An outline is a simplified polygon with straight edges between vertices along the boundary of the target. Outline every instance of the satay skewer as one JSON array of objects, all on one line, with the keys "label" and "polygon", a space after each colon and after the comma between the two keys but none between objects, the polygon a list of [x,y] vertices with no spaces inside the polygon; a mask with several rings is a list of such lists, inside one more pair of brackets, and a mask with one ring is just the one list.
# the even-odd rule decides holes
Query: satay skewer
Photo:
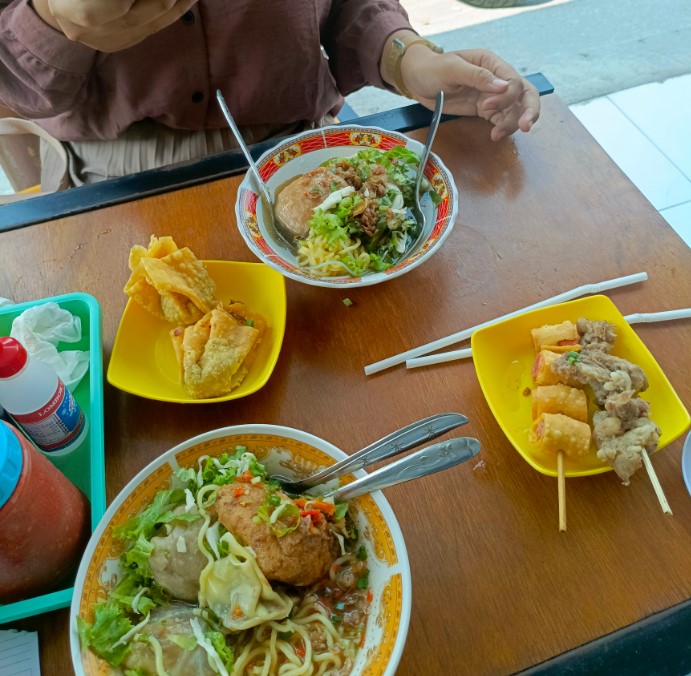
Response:
[{"label": "satay skewer", "polygon": [[566,531],[566,513],[565,490],[564,459],[564,452],[560,449],[557,454],[558,491],[559,526],[559,531],[562,532]]},{"label": "satay skewer", "polygon": [[641,453],[643,461],[661,507],[664,513],[672,515],[672,512],[651,461],[646,450],[642,449]]}]

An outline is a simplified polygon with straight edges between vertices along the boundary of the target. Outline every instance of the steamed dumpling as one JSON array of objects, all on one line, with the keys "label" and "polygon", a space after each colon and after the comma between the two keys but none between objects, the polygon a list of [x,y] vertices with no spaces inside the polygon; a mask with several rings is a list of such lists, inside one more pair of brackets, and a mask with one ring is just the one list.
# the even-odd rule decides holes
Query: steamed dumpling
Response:
[{"label": "steamed dumpling", "polygon": [[271,620],[285,619],[290,613],[293,603],[284,592],[273,590],[267,579],[260,569],[254,556],[248,549],[240,545],[231,533],[226,533],[220,539],[230,547],[228,555],[209,564],[201,574],[199,599],[201,606],[210,608],[219,618],[225,627],[234,631],[241,631]]},{"label": "steamed dumpling", "polygon": [[174,603],[169,606],[156,608],[152,611],[150,620],[140,631],[140,640],[132,641],[132,647],[123,660],[124,667],[137,673],[154,675],[159,673],[156,666],[156,652],[151,642],[152,639],[160,645],[162,656],[162,665],[168,676],[182,676],[192,674],[196,676],[211,676],[218,672],[210,666],[207,654],[203,647],[197,644],[192,623],[196,622],[203,633],[209,631],[210,627],[204,619],[194,614],[194,608],[181,603]]},{"label": "steamed dumpling", "polygon": [[[199,589],[199,578],[202,571],[208,562],[206,557],[200,550],[198,546],[198,538],[201,527],[204,522],[202,517],[191,522],[181,521],[174,521],[166,526],[167,534],[151,538],[151,542],[154,546],[149,561],[155,581],[174,598],[193,603],[197,601]],[[182,512],[185,508],[178,508],[177,512]]]}]

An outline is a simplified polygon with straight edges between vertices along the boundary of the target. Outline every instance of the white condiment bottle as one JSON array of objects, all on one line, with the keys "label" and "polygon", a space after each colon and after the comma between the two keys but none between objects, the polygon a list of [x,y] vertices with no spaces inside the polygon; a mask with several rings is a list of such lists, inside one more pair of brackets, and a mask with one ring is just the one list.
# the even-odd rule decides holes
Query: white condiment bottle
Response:
[{"label": "white condiment bottle", "polygon": [[12,337],[0,337],[0,404],[16,423],[39,449],[50,455],[64,455],[76,449],[85,439],[88,427],[86,417],[71,393],[51,366],[31,357],[21,343]]}]

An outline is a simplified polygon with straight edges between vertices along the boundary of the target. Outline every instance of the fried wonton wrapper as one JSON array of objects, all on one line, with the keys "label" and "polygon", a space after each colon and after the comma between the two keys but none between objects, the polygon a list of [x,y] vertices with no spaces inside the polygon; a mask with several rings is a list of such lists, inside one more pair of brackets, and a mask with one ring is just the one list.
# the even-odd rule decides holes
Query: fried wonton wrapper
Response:
[{"label": "fried wonton wrapper", "polygon": [[535,351],[538,352],[543,349],[548,349],[555,352],[574,350],[574,346],[578,345],[580,338],[576,327],[578,326],[567,320],[557,325],[546,325],[531,330],[531,334]]},{"label": "fried wonton wrapper", "polygon": [[568,456],[572,458],[579,458],[587,455],[590,449],[591,433],[590,427],[587,423],[578,421],[562,414],[555,414],[543,413],[532,425],[529,432],[529,441],[541,452],[547,454],[555,454],[559,451],[563,451]]},{"label": "fried wonton wrapper", "polygon": [[225,306],[220,304],[191,326],[175,328],[170,333],[180,368],[180,379],[190,397],[199,399],[223,396],[237,387],[247,374],[252,360],[265,331],[266,323],[262,316],[249,311],[240,303],[232,303]]},{"label": "fried wonton wrapper", "polygon": [[553,385],[561,382],[560,376],[552,371],[551,364],[560,356],[558,353],[548,350],[541,350],[536,356],[531,369],[531,373],[536,385]]},{"label": "fried wonton wrapper", "polygon": [[189,325],[198,320],[217,303],[215,296],[216,287],[202,262],[198,260],[189,248],[179,249],[171,237],[158,238],[152,235],[148,248],[136,244],[130,251],[129,264],[132,273],[124,289],[125,293],[157,317],[176,324]]},{"label": "fried wonton wrapper", "polygon": [[534,420],[543,413],[560,413],[582,422],[587,422],[588,412],[587,397],[583,390],[562,384],[539,386],[532,391],[532,411]]}]

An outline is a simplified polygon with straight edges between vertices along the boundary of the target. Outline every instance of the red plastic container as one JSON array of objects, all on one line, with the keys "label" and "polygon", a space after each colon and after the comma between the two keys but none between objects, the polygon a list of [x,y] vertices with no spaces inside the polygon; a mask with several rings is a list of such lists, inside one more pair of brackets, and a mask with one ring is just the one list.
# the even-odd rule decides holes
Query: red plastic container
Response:
[{"label": "red plastic container", "polygon": [[0,603],[7,603],[50,590],[75,572],[90,534],[90,506],[85,496],[45,457],[19,432],[9,424],[0,421]]}]

